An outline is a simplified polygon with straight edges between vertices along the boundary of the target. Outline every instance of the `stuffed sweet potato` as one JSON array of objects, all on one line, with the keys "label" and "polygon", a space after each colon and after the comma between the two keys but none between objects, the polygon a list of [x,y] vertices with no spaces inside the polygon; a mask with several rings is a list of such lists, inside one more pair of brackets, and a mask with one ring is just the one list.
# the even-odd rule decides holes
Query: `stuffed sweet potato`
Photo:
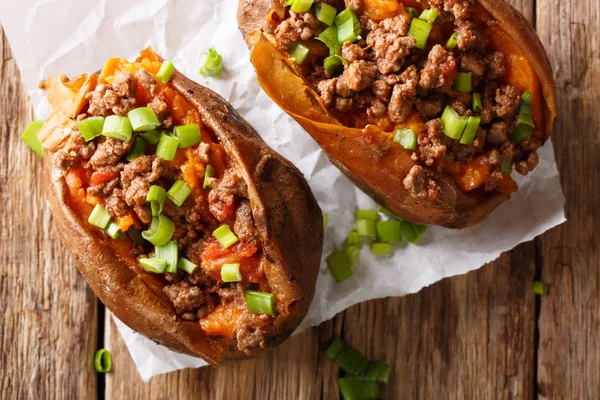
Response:
[{"label": "stuffed sweet potato", "polygon": [[110,59],[99,74],[83,75],[70,80],[61,75],[41,82],[53,110],[38,135],[51,156],[44,159],[50,207],[57,226],[85,279],[104,304],[122,321],[135,330],[175,350],[200,357],[215,365],[225,358],[243,357],[284,341],[305,316],[312,298],[321,256],[323,236],[322,214],[304,178],[294,166],[270,149],[255,132],[220,96],[167,67],[173,67],[147,48],[134,63],[123,59]]},{"label": "stuffed sweet potato", "polygon": [[398,215],[412,222],[462,228],[478,223],[518,188],[511,175],[513,169],[524,175],[534,169],[538,162],[537,149],[549,138],[556,113],[554,80],[544,49],[528,20],[502,0],[305,0],[240,0],[238,14],[239,26],[250,49],[250,56],[260,84],[267,94],[314,138],[331,160],[366,193]]}]

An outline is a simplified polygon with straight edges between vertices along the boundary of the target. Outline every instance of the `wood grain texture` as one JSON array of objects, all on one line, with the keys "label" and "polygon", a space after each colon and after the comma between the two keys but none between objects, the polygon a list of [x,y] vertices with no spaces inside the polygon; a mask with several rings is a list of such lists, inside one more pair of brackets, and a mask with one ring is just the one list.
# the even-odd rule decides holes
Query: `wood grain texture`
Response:
[{"label": "wood grain texture", "polygon": [[19,78],[19,73],[2,30],[0,36],[0,201],[2,208],[0,215],[0,320],[2,324],[0,331],[0,399],[54,398],[71,400],[75,392],[86,398],[93,398],[96,394],[96,380],[91,361],[96,344],[96,300],[53,230],[53,223],[43,195],[41,184],[42,161],[20,141],[19,136],[33,116],[26,91]]}]

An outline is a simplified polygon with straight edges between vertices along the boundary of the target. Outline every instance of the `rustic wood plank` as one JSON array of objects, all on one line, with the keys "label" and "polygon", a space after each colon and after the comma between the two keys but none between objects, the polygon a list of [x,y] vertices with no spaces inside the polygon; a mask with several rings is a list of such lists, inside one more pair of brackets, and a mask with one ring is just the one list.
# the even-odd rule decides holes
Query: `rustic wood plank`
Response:
[{"label": "rustic wood plank", "polygon": [[0,332],[0,363],[3,371],[0,375],[0,398],[7,399],[49,398],[72,399],[76,392],[80,398],[94,399],[96,395],[96,380],[92,360],[96,344],[96,300],[57,237],[43,193],[41,160],[19,140],[20,133],[31,120],[33,115],[26,91],[20,80],[19,73],[3,31],[0,29],[0,151],[0,201],[2,208],[0,215],[0,318],[2,325]]},{"label": "rustic wood plank", "polygon": [[598,132],[600,121],[598,102],[600,95],[600,0],[570,1],[547,0],[538,2],[537,13],[538,29],[549,54],[557,80],[559,118],[553,138],[567,201],[568,222],[541,238],[541,251],[543,264],[542,279],[550,285],[550,294],[542,299],[539,322],[538,391],[542,398],[597,399],[600,392],[600,354],[597,349],[600,335],[600,278],[597,271],[600,266],[600,236],[597,232],[600,215],[600,136]]}]

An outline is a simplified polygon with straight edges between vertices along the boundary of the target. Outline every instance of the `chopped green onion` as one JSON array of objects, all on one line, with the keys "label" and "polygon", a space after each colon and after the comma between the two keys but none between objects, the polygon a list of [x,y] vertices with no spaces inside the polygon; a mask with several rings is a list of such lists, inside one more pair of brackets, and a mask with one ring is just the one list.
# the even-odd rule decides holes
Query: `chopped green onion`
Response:
[{"label": "chopped green onion", "polygon": [[369,366],[366,370],[360,377],[367,380],[377,381],[387,383],[389,379],[389,376],[391,368],[390,364],[381,363],[377,363],[371,362]]},{"label": "chopped green onion", "polygon": [[387,216],[391,218],[399,221],[403,221],[402,218],[399,217],[386,208],[382,206],[379,206],[379,212],[380,212]]},{"label": "chopped green onion", "polygon": [[207,165],[205,171],[205,175],[203,185],[203,189],[211,188],[208,178],[212,178],[213,177],[215,172],[213,167],[211,165]]},{"label": "chopped green onion", "polygon": [[375,221],[371,220],[357,220],[355,223],[355,228],[360,237],[376,238],[376,225]]},{"label": "chopped green onion", "polygon": [[246,301],[247,309],[251,312],[259,314],[267,314],[265,315],[275,316],[276,312],[275,307],[275,298],[274,294],[257,291],[249,290],[246,293]]},{"label": "chopped green onion", "polygon": [[293,0],[292,4],[291,5],[291,10],[294,12],[299,13],[308,12],[312,6],[314,2],[314,0]]},{"label": "chopped green onion", "polygon": [[548,293],[549,289],[547,284],[543,282],[539,281],[534,281],[533,285],[532,286],[532,290],[535,294],[540,295],[546,295]]},{"label": "chopped green onion", "polygon": [[89,217],[88,220],[89,223],[99,228],[105,230],[111,220],[111,216],[101,204],[96,204]]},{"label": "chopped green onion", "polygon": [[330,55],[334,55],[341,51],[341,46],[338,40],[338,30],[336,25],[332,25],[320,33],[317,39],[322,42],[328,47],[330,51]]},{"label": "chopped green onion", "polygon": [[394,136],[394,141],[398,142],[402,147],[408,150],[414,150],[416,147],[416,135],[412,129],[397,129]]},{"label": "chopped green onion", "polygon": [[150,202],[151,206],[152,216],[155,217],[162,213],[167,194],[166,190],[160,186],[156,185],[152,185],[149,190],[147,195],[146,202]]},{"label": "chopped green onion", "polygon": [[324,23],[329,26],[333,24],[335,17],[337,13],[337,9],[334,7],[326,3],[318,3],[315,7],[315,14],[318,20]]},{"label": "chopped green onion", "polygon": [[112,367],[112,360],[111,355],[109,351],[105,349],[100,349],[96,351],[94,358],[94,365],[96,372],[101,373],[106,373],[111,371]]},{"label": "chopped green onion", "polygon": [[304,62],[309,52],[309,48],[304,45],[300,43],[296,43],[290,51],[289,54],[294,60],[296,64],[300,65]]},{"label": "chopped green onion", "polygon": [[451,50],[456,48],[458,44],[457,38],[458,36],[456,32],[454,32],[448,40],[446,44],[446,48],[450,50]]},{"label": "chopped green onion", "polygon": [[[349,63],[342,57],[338,55],[332,55],[326,58],[325,57],[323,64],[326,71],[331,75],[339,75],[343,70],[344,66]],[[324,4],[323,2],[319,4]]]},{"label": "chopped green onion", "polygon": [[338,283],[346,280],[350,278],[353,274],[351,268],[349,259],[346,251],[336,251],[328,256],[326,260],[329,269],[334,278]]},{"label": "chopped green onion", "polygon": [[380,256],[391,255],[392,253],[392,244],[390,243],[372,243],[371,246],[371,253],[376,256]]},{"label": "chopped green onion", "polygon": [[518,120],[519,124],[524,124],[529,126],[532,128],[536,127],[533,121],[532,116],[532,96],[531,92],[527,91],[522,96],[519,108],[519,113]]},{"label": "chopped green onion", "polygon": [[513,162],[512,158],[508,158],[501,164],[500,169],[502,173],[510,173],[512,168]]},{"label": "chopped green onion", "polygon": [[141,234],[136,228],[130,227],[127,231],[127,233],[131,240],[138,245],[144,245],[145,242]]},{"label": "chopped green onion", "polygon": [[139,263],[142,268],[147,271],[158,274],[164,273],[167,266],[167,261],[163,259],[153,258],[139,258]]},{"label": "chopped green onion", "polygon": [[514,128],[513,135],[514,141],[517,143],[521,142],[521,141],[526,139],[533,134],[533,129],[531,126],[524,124],[519,124]]},{"label": "chopped green onion", "polygon": [[481,96],[479,93],[473,93],[472,98],[472,108],[474,112],[482,112],[483,110],[483,108]]},{"label": "chopped green onion", "polygon": [[189,125],[177,126],[174,129],[174,136],[179,139],[179,148],[185,148],[198,145],[201,141],[200,129],[198,124],[187,124]]},{"label": "chopped green onion", "polygon": [[101,135],[103,128],[105,119],[101,116],[92,116],[94,117],[89,117],[82,121],[77,124],[77,128],[86,142],[88,142],[93,139]]},{"label": "chopped green onion", "polygon": [[191,189],[184,180],[177,180],[172,186],[167,193],[168,200],[169,198],[172,202],[180,208],[191,193]]},{"label": "chopped green onion", "polygon": [[421,14],[418,18],[427,22],[431,24],[433,24],[435,20],[436,20],[438,16],[438,12],[434,9],[425,9],[427,10],[423,10]]},{"label": "chopped green onion", "polygon": [[179,145],[179,139],[175,137],[170,136],[163,132],[162,131],[156,150],[156,156],[168,161],[174,161]]},{"label": "chopped green onion", "polygon": [[372,380],[367,380],[359,377],[347,376],[348,377],[339,378],[338,381],[343,400],[364,400],[379,399],[381,395],[378,387],[376,381]]},{"label": "chopped green onion", "polygon": [[239,240],[234,233],[230,230],[229,226],[224,224],[212,232],[215,237],[221,244],[224,248],[228,248],[234,244]]},{"label": "chopped green onion", "polygon": [[406,221],[402,221],[402,233],[405,238],[411,243],[416,244],[419,240],[423,233],[426,231],[427,227],[423,225],[413,224]]},{"label": "chopped green onion", "polygon": [[376,210],[358,209],[356,219],[359,220],[366,220],[377,221],[378,217],[378,214]]},{"label": "chopped green onion", "polygon": [[327,229],[328,221],[328,216],[329,218],[328,214],[323,214],[323,230],[325,231]]},{"label": "chopped green onion", "polygon": [[402,234],[402,230],[401,221],[390,220],[388,221],[381,221],[377,222],[376,226],[377,238],[378,242],[383,243],[388,243],[401,242],[403,237]]},{"label": "chopped green onion", "polygon": [[225,282],[240,282],[244,279],[240,271],[240,263],[235,263],[233,264],[226,264],[222,265],[221,270],[221,279]]},{"label": "chopped green onion", "polygon": [[124,235],[119,226],[115,221],[110,221],[110,222],[105,230],[106,233],[113,239],[120,239],[124,237]]},{"label": "chopped green onion", "polygon": [[43,125],[43,121],[39,120],[34,120],[27,126],[21,136],[21,140],[31,148],[39,157],[44,158],[44,149],[37,135],[39,131]]},{"label": "chopped green onion", "polygon": [[291,6],[293,4],[294,0],[285,0],[285,6]]},{"label": "chopped green onion", "polygon": [[171,78],[173,74],[174,70],[174,66],[172,62],[167,60],[163,61],[159,70],[156,76],[157,80],[159,80],[161,83],[166,84]]},{"label": "chopped green onion", "polygon": [[102,135],[111,138],[122,141],[130,141],[132,134],[132,126],[128,118],[124,116],[115,115],[111,115],[105,119],[102,131]]},{"label": "chopped green onion", "polygon": [[139,135],[144,138],[148,143],[153,145],[158,143],[160,139],[161,135],[161,132],[157,130],[149,130],[151,131],[139,133],[141,134]]},{"label": "chopped green onion", "polygon": [[354,32],[354,21],[350,18],[337,26],[338,36],[338,42],[343,44],[347,41],[354,42],[358,39]]},{"label": "chopped green onion", "polygon": [[128,112],[128,117],[133,130],[137,132],[142,131],[147,131],[152,130],[160,126],[161,124],[153,109],[149,107],[139,107]]},{"label": "chopped green onion", "polygon": [[405,8],[406,10],[412,16],[410,17],[417,18],[419,15],[418,10],[415,8],[411,7],[407,7]]},{"label": "chopped green onion", "polygon": [[468,72],[469,73],[459,72],[457,76],[457,78],[454,85],[455,89],[462,92],[470,93],[472,90],[472,73]]},{"label": "chopped green onion", "polygon": [[126,161],[131,161],[137,158],[143,154],[145,150],[147,142],[146,141],[143,137],[137,137],[130,151],[125,157]]},{"label": "chopped green onion", "polygon": [[481,121],[481,117],[469,116],[467,122],[466,126],[462,136],[459,143],[469,145],[473,144],[475,138],[477,134]]},{"label": "chopped green onion", "polygon": [[171,273],[175,273],[177,269],[178,259],[178,247],[176,241],[169,241],[165,244],[160,246],[155,246],[155,258],[165,260],[166,262],[166,267],[164,272]]},{"label": "chopped green onion", "polygon": [[370,361],[355,349],[347,344],[339,337],[335,337],[331,345],[326,351],[326,355],[342,368],[345,371],[354,375],[362,375],[367,369],[370,363]]},{"label": "chopped green onion", "polygon": [[156,246],[162,246],[166,244],[171,238],[173,234],[175,226],[174,222],[170,219],[162,214],[160,214],[157,216],[152,218],[152,221],[149,229],[142,232],[142,237]]},{"label": "chopped green onion", "polygon": [[346,8],[335,17],[335,23],[338,27],[347,21],[352,19],[353,24],[354,36],[359,37],[361,34],[361,29],[359,20],[355,13],[350,9]]},{"label": "chopped green onion", "polygon": [[219,76],[223,68],[223,58],[214,48],[210,48],[206,56],[206,59],[204,64],[199,71],[199,73],[206,76],[215,77]]},{"label": "chopped green onion", "polygon": [[461,116],[450,106],[446,106],[441,118],[443,125],[443,130],[446,135],[451,138],[456,140],[460,139],[465,129],[468,122],[468,118]]},{"label": "chopped green onion", "polygon": [[348,235],[347,241],[347,245],[349,246],[358,245],[360,241],[360,237],[357,231],[355,230],[351,230]]},{"label": "chopped green onion", "polygon": [[197,268],[197,265],[193,263],[193,262],[187,259],[182,257],[183,258],[180,258],[177,264],[177,268],[182,270],[186,272],[190,275],[194,273]]},{"label": "chopped green onion", "polygon": [[413,18],[409,30],[408,35],[412,36],[416,38],[416,42],[415,47],[419,49],[424,49],[427,43],[428,38],[432,28],[432,25],[427,22],[417,18]]},{"label": "chopped green onion", "polygon": [[359,246],[355,245],[347,245],[345,251],[347,256],[348,262],[348,264],[350,268],[354,267],[355,264],[358,257],[360,253],[361,248]]}]

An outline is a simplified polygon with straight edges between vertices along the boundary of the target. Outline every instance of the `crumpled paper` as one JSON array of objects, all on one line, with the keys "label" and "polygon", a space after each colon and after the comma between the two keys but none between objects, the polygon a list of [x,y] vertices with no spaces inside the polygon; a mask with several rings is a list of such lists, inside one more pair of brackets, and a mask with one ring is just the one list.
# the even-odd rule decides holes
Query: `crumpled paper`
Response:
[{"label": "crumpled paper", "polygon": [[[45,118],[49,108],[36,84],[43,78],[60,74],[71,76],[99,70],[107,59],[113,57],[134,58],[143,47],[152,46],[156,52],[173,61],[176,67],[189,77],[221,94],[260,132],[269,145],[296,164],[306,176],[324,212],[329,214],[329,227],[326,233],[324,255],[328,254],[342,243],[351,227],[357,207],[374,209],[377,205],[361,192],[331,164],[313,140],[260,90],[244,43],[236,25],[237,0],[211,1],[185,0],[174,1],[162,0],[23,0],[0,2],[0,17],[33,103],[38,118]],[[495,259],[502,253],[564,222],[564,197],[562,193],[552,145],[549,141],[539,152],[540,164],[528,177],[515,176],[520,188],[510,201],[502,205],[485,222],[469,229],[454,231],[436,227],[429,229],[419,245],[402,244],[391,258],[375,258],[364,248],[353,278],[340,284],[336,284],[323,261],[317,283],[316,294],[308,315],[296,332],[319,324],[352,305],[369,299],[413,293],[443,278],[466,273]],[[120,321],[114,320],[144,381],[155,375],[183,368],[207,365],[203,360],[175,353],[134,332]],[[226,69],[219,79],[210,79],[198,74],[203,55],[210,47],[215,47],[223,56]]]}]

